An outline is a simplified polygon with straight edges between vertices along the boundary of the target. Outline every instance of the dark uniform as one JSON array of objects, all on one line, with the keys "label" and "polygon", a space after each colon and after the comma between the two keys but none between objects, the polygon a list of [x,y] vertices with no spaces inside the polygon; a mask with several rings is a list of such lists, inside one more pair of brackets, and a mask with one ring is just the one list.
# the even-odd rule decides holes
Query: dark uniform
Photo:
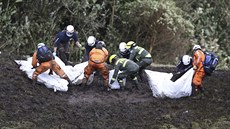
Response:
[{"label": "dark uniform", "polygon": [[144,69],[148,66],[153,62],[151,55],[148,51],[141,47],[137,46],[136,46],[130,49],[130,51],[131,53],[129,59],[132,60],[138,64],[140,68],[139,70],[139,74],[141,78],[142,81],[144,77]]},{"label": "dark uniform", "polygon": [[170,80],[174,82],[180,78],[182,76],[190,69],[192,68],[192,58],[190,58],[190,61],[188,65],[185,65],[182,60],[183,57],[182,57],[176,67],[177,70],[175,74],[174,72],[173,75],[171,79]]},{"label": "dark uniform", "polygon": [[190,63],[188,65],[184,65],[183,60],[182,62],[182,58],[181,58],[177,66],[176,65],[177,71],[178,72],[182,72],[187,70],[187,69],[192,67],[192,58],[190,59]]},{"label": "dark uniform", "polygon": [[[131,60],[123,58],[118,59],[114,64],[113,63],[115,70],[111,80],[110,84],[112,84],[116,79],[117,77],[118,82],[122,89],[123,87],[124,89],[125,83],[124,85],[123,79],[128,77],[129,76],[130,76],[132,80],[133,79],[137,87],[138,83],[137,78],[136,76],[139,70],[139,66],[134,62]],[[118,74],[119,71],[120,71],[122,72]]]},{"label": "dark uniform", "polygon": [[74,40],[74,42],[78,42],[78,36],[76,32],[73,32],[73,35],[70,37],[66,35],[66,31],[65,30],[63,31],[58,33],[56,37],[55,36],[54,47],[57,47],[57,56],[66,64],[68,63],[70,56],[70,54],[69,50],[70,40]]},{"label": "dark uniform", "polygon": [[130,55],[130,51],[126,50],[128,51],[123,52],[119,51],[117,54],[118,57],[120,58],[124,58],[129,59]]}]

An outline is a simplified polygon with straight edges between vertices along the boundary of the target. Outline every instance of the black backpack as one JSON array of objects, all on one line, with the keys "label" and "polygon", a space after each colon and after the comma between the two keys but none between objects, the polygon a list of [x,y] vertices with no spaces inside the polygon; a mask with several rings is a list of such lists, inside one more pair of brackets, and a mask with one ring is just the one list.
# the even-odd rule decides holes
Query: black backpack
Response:
[{"label": "black backpack", "polygon": [[203,62],[203,66],[206,74],[210,76],[215,69],[218,64],[218,58],[219,57],[215,56],[214,52],[204,52],[205,56],[205,61]]},{"label": "black backpack", "polygon": [[40,63],[49,61],[54,59],[54,57],[51,50],[49,50],[49,48],[45,46],[43,46],[37,49],[37,58],[39,62]]}]

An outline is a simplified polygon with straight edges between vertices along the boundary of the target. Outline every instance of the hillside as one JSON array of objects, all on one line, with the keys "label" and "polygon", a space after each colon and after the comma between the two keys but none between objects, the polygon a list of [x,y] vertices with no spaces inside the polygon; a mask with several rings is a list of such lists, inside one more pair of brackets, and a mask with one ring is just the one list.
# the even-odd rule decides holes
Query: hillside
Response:
[{"label": "hillside", "polygon": [[[51,89],[47,89],[44,85],[37,84],[33,87],[31,81],[23,72],[19,70],[19,66],[14,63],[14,59],[19,59],[19,57],[12,57],[2,54],[0,54],[0,60],[0,128],[4,129],[8,128],[23,129],[74,129],[78,128],[85,129],[93,129],[91,128],[101,129],[118,128],[116,129],[131,128],[154,128],[158,129],[181,128],[197,129],[202,128],[229,128],[230,124],[230,72],[218,70],[211,76],[206,77],[204,81],[204,85],[206,89],[206,95],[199,98],[194,96],[177,99],[160,99],[154,98],[148,85],[141,83],[138,90],[132,89],[129,83],[127,91],[114,91],[108,92],[102,91],[102,80],[95,78],[95,82],[90,87],[70,86],[68,92],[55,92]],[[157,71],[172,72],[175,68],[155,67],[150,67],[149,69]]]}]

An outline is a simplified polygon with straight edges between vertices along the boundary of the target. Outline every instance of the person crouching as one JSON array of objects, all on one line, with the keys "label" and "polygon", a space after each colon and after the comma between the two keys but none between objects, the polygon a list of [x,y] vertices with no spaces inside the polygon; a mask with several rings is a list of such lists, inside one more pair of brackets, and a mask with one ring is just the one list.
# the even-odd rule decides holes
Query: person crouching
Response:
[{"label": "person crouching", "polygon": [[[39,75],[44,72],[50,69],[49,75],[50,74],[52,74],[52,70],[53,71],[62,78],[67,80],[68,82],[69,80],[69,79],[67,75],[65,73],[57,63],[55,60],[55,59],[52,52],[51,51],[44,43],[39,43],[37,47],[37,49],[34,53],[32,59],[32,64],[33,68],[36,68],[32,76],[32,80],[36,82],[37,80],[38,75]],[[40,64],[39,65],[39,66],[36,65]]]},{"label": "person crouching", "polygon": [[107,49],[103,47],[103,44],[99,42],[100,43],[97,43],[95,48],[94,48],[90,51],[89,56],[88,65],[85,67],[84,72],[84,77],[82,83],[82,85],[86,85],[87,82],[91,74],[95,71],[99,71],[101,74],[103,78],[104,82],[104,86],[106,90],[110,90],[109,85],[109,71],[107,66],[106,61],[108,57],[108,53]]}]

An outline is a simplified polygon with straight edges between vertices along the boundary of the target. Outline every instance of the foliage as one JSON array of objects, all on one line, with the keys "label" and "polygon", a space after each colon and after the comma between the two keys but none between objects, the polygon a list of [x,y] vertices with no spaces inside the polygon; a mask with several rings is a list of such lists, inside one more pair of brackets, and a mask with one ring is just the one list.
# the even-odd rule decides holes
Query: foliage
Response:
[{"label": "foliage", "polygon": [[196,38],[195,42],[197,45],[197,43],[201,45],[207,51],[214,51],[219,57],[220,62],[218,67],[229,69],[230,67],[229,62],[230,64],[230,46],[228,42],[230,32],[228,28],[230,27],[229,21],[230,19],[230,14],[229,16],[230,10],[227,8],[230,6],[230,2],[227,0],[212,0],[208,1],[198,0],[190,0],[188,1],[177,1],[178,5],[179,6],[180,6],[186,11],[190,14],[190,18],[189,18],[193,23],[195,26],[195,38]]},{"label": "foliage", "polygon": [[[91,0],[81,0],[77,1],[67,0],[64,1],[60,0],[53,1],[45,0],[10,0],[0,2],[0,51],[5,51],[11,54],[19,54],[17,55],[31,54],[39,42],[44,42],[52,48],[54,36],[60,31],[64,29],[68,24],[72,24],[78,32],[80,43],[84,44],[88,36],[93,35],[106,43],[110,53],[116,53],[118,44],[123,41],[133,40],[150,51],[153,56],[155,63],[174,64],[177,58],[185,54],[190,54],[191,50],[191,45],[199,43],[204,48],[208,51],[213,51],[218,54],[220,61],[220,67],[229,69],[230,59],[230,46],[228,42],[230,33],[229,28],[230,13],[228,7],[230,6],[230,2],[226,0],[188,0],[184,1],[178,0],[116,0],[109,1]],[[71,60],[76,61],[80,61],[84,50],[75,48],[75,46],[71,46]]]},{"label": "foliage", "polygon": [[[163,63],[175,61],[175,57],[180,55],[185,52],[184,46],[188,46],[185,38],[187,39],[193,35],[194,27],[190,21],[185,18],[186,16],[184,12],[180,8],[176,7],[174,2],[170,0],[159,0],[161,1],[153,0],[143,0],[145,1],[135,0],[137,1],[129,2],[125,3],[120,9],[118,13],[122,20],[118,21],[117,25],[118,24],[122,24],[116,26],[121,26],[120,32],[123,37],[128,40],[132,40],[136,41],[139,45],[143,46],[149,50],[152,54],[155,61]],[[164,52],[167,51],[167,53]],[[174,55],[171,54],[174,53]]]}]

